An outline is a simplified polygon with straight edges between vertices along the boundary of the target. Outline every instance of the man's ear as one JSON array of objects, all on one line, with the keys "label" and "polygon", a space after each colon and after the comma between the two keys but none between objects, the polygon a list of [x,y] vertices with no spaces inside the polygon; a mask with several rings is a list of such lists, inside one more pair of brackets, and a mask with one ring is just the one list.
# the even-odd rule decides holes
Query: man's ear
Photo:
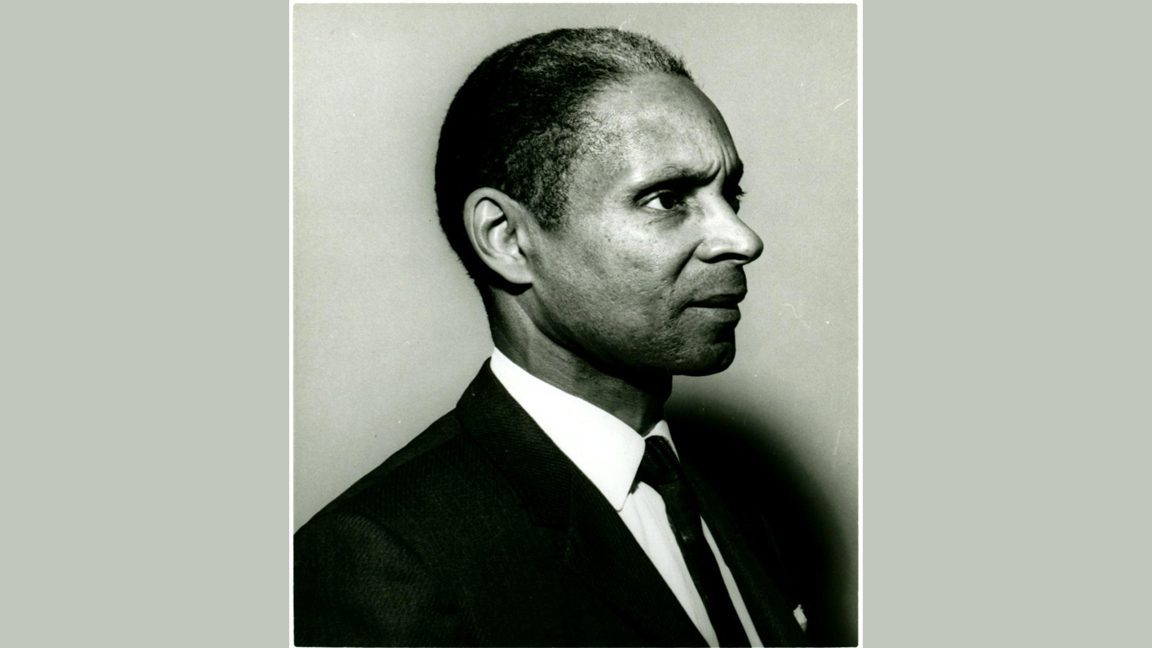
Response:
[{"label": "man's ear", "polygon": [[500,190],[485,187],[473,191],[465,200],[463,217],[466,231],[472,246],[483,263],[506,281],[514,285],[527,285],[532,283],[532,274],[525,255],[526,232],[525,227],[527,218],[531,218],[523,206]]}]

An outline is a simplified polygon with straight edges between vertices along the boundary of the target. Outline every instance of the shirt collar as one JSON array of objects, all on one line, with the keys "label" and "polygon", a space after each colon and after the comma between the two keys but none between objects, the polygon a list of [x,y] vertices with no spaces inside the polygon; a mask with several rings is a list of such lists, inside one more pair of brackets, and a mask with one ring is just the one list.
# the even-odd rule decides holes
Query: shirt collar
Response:
[{"label": "shirt collar", "polygon": [[[497,349],[493,353],[490,365],[492,372],[509,393],[546,434],[606,498],[617,511],[622,510],[631,491],[645,447],[644,438],[623,421],[591,403],[564,391],[538,378],[516,364]],[[648,434],[655,434],[670,439],[667,423],[661,419]]]}]

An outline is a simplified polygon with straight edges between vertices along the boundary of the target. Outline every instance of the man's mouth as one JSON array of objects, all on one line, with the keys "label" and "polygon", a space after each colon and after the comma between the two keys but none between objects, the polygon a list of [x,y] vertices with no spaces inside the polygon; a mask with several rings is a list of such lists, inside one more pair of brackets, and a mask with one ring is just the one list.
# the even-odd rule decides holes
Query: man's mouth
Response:
[{"label": "man's mouth", "polygon": [[695,300],[690,303],[690,306],[709,308],[736,308],[740,302],[744,299],[746,292],[739,292],[735,293],[725,293],[713,295],[705,298]]}]

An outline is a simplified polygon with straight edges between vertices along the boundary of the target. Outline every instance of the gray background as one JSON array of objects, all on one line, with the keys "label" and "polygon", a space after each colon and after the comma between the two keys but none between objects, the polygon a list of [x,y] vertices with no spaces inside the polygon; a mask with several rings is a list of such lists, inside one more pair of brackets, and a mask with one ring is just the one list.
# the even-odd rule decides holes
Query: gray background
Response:
[{"label": "gray background", "polygon": [[492,348],[479,299],[444,240],[435,219],[432,172],[438,130],[450,98],[473,66],[490,52],[521,37],[560,26],[617,25],[649,34],[683,56],[698,82],[724,113],[746,166],[744,219],[766,240],[764,257],[749,268],[750,295],[745,304],[735,365],[716,377],[677,380],[672,408],[707,409],[713,416],[768,436],[823,497],[843,536],[844,552],[855,554],[857,502],[857,283],[856,22],[854,6],[589,6],[303,6],[296,8],[295,73],[295,524],[303,524],[316,510],[449,409]]},{"label": "gray background", "polygon": [[[945,4],[903,0],[869,0],[864,8],[865,186],[863,640],[874,648],[1133,645],[1146,638],[1147,583],[1152,581],[1147,513],[1152,310],[1148,295],[1150,100],[1147,77],[1149,8],[984,0]],[[3,295],[0,502],[6,515],[0,598],[6,604],[3,638],[24,646],[87,645],[99,636],[122,646],[290,645],[288,414],[288,10],[284,4],[209,0],[185,4],[110,2],[13,6],[0,64],[8,76],[0,237]]]}]

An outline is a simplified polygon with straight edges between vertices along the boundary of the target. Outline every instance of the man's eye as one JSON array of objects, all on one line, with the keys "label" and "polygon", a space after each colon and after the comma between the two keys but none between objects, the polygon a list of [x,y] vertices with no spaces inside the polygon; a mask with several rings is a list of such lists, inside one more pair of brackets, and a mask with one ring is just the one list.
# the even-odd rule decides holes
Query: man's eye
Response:
[{"label": "man's eye", "polygon": [[644,207],[660,210],[671,210],[679,208],[684,204],[685,200],[684,196],[678,193],[668,191],[664,191],[657,194],[644,203]]}]

